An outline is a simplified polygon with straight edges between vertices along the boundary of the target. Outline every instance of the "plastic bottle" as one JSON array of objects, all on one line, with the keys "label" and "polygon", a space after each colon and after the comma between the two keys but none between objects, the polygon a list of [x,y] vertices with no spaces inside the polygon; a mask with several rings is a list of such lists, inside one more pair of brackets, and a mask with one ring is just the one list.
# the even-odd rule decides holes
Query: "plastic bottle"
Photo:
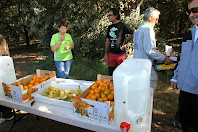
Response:
[{"label": "plastic bottle", "polygon": [[12,84],[12,83],[16,82],[16,78],[14,66],[12,58],[8,56],[0,56],[0,93],[4,91],[3,90],[2,82],[4,82],[8,84]]},{"label": "plastic bottle", "polygon": [[147,117],[149,117],[147,115],[151,109],[152,105],[150,104],[151,98],[150,82],[151,68],[152,64],[151,63],[148,59],[127,59],[117,67],[113,73],[114,93],[114,99],[115,103],[114,112],[114,116],[117,123],[127,122],[127,123],[131,124],[131,128],[138,127],[139,127],[145,123]]}]

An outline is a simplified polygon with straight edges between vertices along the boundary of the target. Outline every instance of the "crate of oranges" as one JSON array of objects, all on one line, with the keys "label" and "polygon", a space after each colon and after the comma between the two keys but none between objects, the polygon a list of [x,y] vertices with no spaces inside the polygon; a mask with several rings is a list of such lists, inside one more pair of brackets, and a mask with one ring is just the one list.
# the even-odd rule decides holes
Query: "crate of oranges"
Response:
[{"label": "crate of oranges", "polygon": [[114,97],[113,78],[112,76],[108,76],[99,74],[97,77],[97,81],[95,82],[88,88],[78,97],[73,97],[74,115],[80,117],[102,123],[107,124],[109,124],[112,119],[114,115],[113,110]]},{"label": "crate of oranges", "polygon": [[24,103],[32,99],[33,99],[32,94],[33,93],[37,91],[39,89],[44,87],[50,83],[54,81],[55,81],[56,77],[56,72],[54,71],[50,71],[37,69],[36,72],[36,74],[32,75],[30,75],[21,79],[20,79],[16,82],[12,84],[7,84],[3,83],[3,86],[6,97],[7,96],[11,99],[18,102],[23,103]]}]

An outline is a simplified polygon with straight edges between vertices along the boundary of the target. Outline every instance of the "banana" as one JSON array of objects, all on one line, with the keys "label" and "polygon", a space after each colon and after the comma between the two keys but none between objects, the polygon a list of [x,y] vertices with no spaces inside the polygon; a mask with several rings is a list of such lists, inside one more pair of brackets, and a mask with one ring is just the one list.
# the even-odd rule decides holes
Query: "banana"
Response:
[{"label": "banana", "polygon": [[53,95],[49,95],[46,97],[53,98]]},{"label": "banana", "polygon": [[60,97],[63,97],[65,95],[65,91],[64,90],[60,90]]},{"label": "banana", "polygon": [[60,89],[50,86],[47,88],[51,91],[58,91]]},{"label": "banana", "polygon": [[48,96],[50,94],[45,93],[41,94],[44,96]]},{"label": "banana", "polygon": [[57,91],[55,91],[53,95],[53,98],[57,97],[60,92],[59,90]]},{"label": "banana", "polygon": [[76,96],[76,95],[71,93],[67,95],[69,96],[68,97]]},{"label": "banana", "polygon": [[64,95],[64,96],[59,99],[64,100],[67,98],[67,94]]},{"label": "banana", "polygon": [[78,96],[82,93],[83,93],[81,89],[80,88],[80,84],[79,87],[78,87],[76,92],[79,93],[75,95]]},{"label": "banana", "polygon": [[56,97],[55,99],[60,100],[60,97]]},{"label": "banana", "polygon": [[55,91],[50,91],[49,94],[51,96],[53,96],[54,92]]},{"label": "banana", "polygon": [[49,94],[50,90],[48,89],[44,91],[44,93]]},{"label": "banana", "polygon": [[80,95],[80,91],[77,90],[75,93],[76,96],[79,96]]},{"label": "banana", "polygon": [[76,92],[73,90],[66,90],[64,91],[68,94],[74,94]]}]

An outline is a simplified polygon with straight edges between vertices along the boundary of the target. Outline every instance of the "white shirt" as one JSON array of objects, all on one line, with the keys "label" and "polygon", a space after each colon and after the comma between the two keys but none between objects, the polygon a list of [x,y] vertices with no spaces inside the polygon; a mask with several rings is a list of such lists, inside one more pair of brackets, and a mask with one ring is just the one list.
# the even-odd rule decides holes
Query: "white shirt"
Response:
[{"label": "white shirt", "polygon": [[195,45],[197,38],[198,40],[198,26],[196,24],[195,27],[196,29],[195,34],[194,43]]}]

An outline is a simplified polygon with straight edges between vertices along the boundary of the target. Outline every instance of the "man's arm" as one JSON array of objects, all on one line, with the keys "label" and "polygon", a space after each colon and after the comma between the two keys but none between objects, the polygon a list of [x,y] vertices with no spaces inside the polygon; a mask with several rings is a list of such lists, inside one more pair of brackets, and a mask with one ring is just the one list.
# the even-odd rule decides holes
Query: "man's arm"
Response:
[{"label": "man's arm", "polygon": [[161,54],[157,49],[156,51],[156,44],[155,35],[154,31],[150,30],[146,30],[144,33],[144,38],[143,43],[145,44],[143,44],[145,52],[146,52],[146,54],[155,60],[160,61],[164,61],[165,64],[168,64],[173,63],[171,59],[165,55]]},{"label": "man's arm", "polygon": [[[126,44],[132,40],[133,40],[134,35],[136,31],[135,29],[133,33],[133,34],[129,36],[127,40],[125,40],[122,47],[120,48],[123,49],[123,48],[127,49]],[[132,48],[132,50],[133,50],[133,49]]]},{"label": "man's arm", "polygon": [[108,37],[106,40],[105,47],[105,52],[104,61],[107,62],[108,62],[108,53],[110,45],[110,41]]},{"label": "man's arm", "polygon": [[136,31],[135,29],[133,33],[133,34],[129,36],[127,40],[125,41],[125,45],[126,44],[132,40],[133,40],[134,35]]}]

